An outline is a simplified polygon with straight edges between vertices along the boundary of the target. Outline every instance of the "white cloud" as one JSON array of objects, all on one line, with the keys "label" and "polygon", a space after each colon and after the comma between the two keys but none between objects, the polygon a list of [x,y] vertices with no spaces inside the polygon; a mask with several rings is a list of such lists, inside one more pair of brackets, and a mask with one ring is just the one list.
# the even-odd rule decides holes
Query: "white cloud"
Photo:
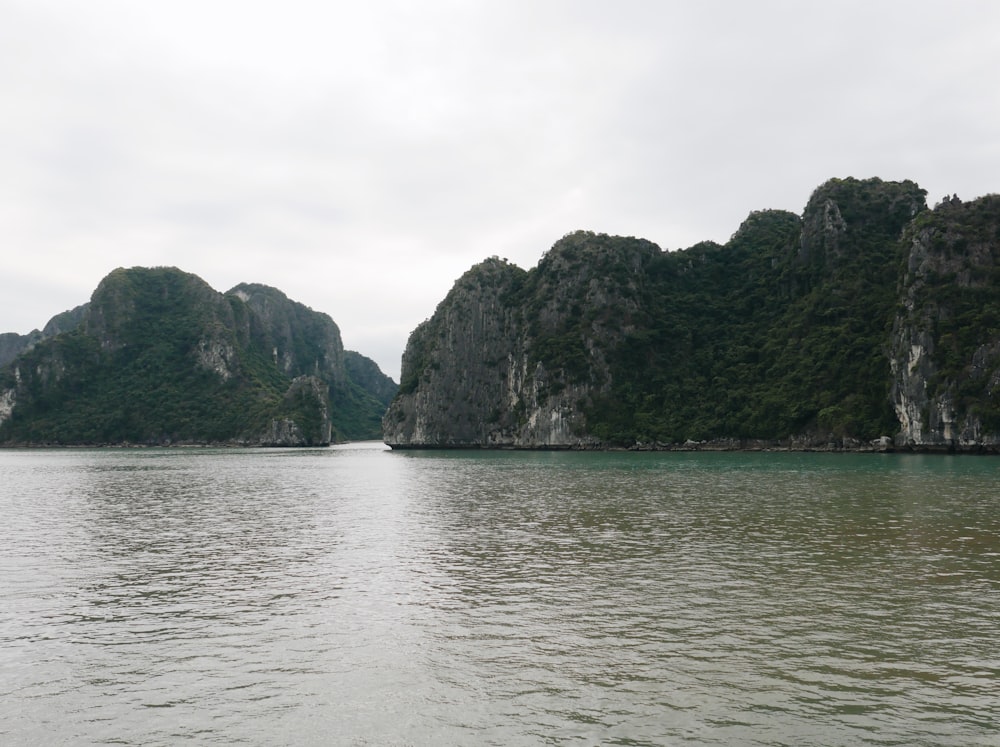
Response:
[{"label": "white cloud", "polygon": [[559,236],[579,228],[642,236],[675,249],[708,238],[724,242],[750,210],[773,207],[800,211],[814,188],[831,176],[913,178],[930,191],[931,202],[952,191],[967,199],[998,189],[1000,102],[992,93],[999,57],[1000,7],[991,2],[698,3],[622,2],[386,2],[118,0],[8,2],[0,12],[0,87],[0,234],[5,248],[0,286],[0,330],[25,332],[86,299],[101,278],[116,266],[170,264],[200,275],[221,291],[243,281],[268,283],[337,320],[348,345],[372,357],[395,378],[407,333],[431,312],[460,273],[494,253],[530,268]]}]

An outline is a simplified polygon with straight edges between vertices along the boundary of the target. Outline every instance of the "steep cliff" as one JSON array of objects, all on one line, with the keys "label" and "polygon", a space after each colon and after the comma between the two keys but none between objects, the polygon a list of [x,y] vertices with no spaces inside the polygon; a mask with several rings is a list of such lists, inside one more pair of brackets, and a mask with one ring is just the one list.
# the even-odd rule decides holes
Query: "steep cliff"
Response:
[{"label": "steep cliff", "polygon": [[586,408],[610,386],[610,356],[631,329],[630,316],[638,310],[642,269],[660,251],[651,243],[633,239],[613,239],[579,231],[560,240],[531,273],[493,257],[463,274],[433,316],[413,332],[403,357],[401,392],[384,416],[385,440],[396,447],[446,446],[453,447],[593,447],[600,441],[588,431]]},{"label": "steep cliff", "polygon": [[279,290],[258,284],[240,284],[227,293],[243,300],[252,311],[251,337],[258,348],[270,350],[272,361],[288,376],[314,376],[328,383],[328,394],[336,428],[344,437],[376,439],[381,434],[381,419],[398,386],[380,371],[374,362],[358,353],[344,349],[338,327],[330,317],[289,299]]},{"label": "steep cliff", "polygon": [[963,449],[1000,446],[1000,196],[992,195],[965,204],[957,198],[947,199],[909,226],[904,238],[908,253],[901,285],[901,297],[892,332],[892,399],[901,429],[898,439],[905,445],[938,449]]},{"label": "steep cliff", "polygon": [[[396,448],[439,447],[591,448],[611,446],[665,448],[698,444],[782,444],[805,448],[885,448],[895,434],[901,444],[971,448],[995,445],[1000,422],[991,400],[1000,352],[992,261],[998,247],[996,198],[985,198],[963,213],[954,204],[928,212],[923,191],[916,183],[833,178],[813,192],[801,216],[783,211],[753,212],[724,246],[707,241],[682,251],[664,252],[648,241],[580,232],[563,237],[529,272],[492,258],[464,274],[430,319],[414,330],[403,357],[402,387],[383,420],[385,441]],[[928,293],[931,265],[947,293]],[[951,358],[939,358],[943,344]]]},{"label": "steep cliff", "polygon": [[339,328],[330,317],[289,299],[285,294],[274,288],[259,284],[240,284],[229,291],[226,296],[235,296],[245,303],[251,312],[248,333],[251,340],[260,348],[269,352],[272,362],[286,375],[291,377],[308,375],[321,377],[331,382],[342,382],[346,376],[344,360],[345,355]]},{"label": "steep cliff", "polygon": [[511,444],[519,424],[522,397],[531,397],[534,371],[528,371],[513,296],[525,273],[507,262],[491,258],[472,268],[460,278],[431,319],[418,326],[411,336],[403,356],[400,389],[406,396],[396,398],[383,420],[396,445],[486,446]]},{"label": "steep cliff", "polygon": [[91,443],[231,443],[296,446],[329,444],[331,440],[372,437],[384,406],[375,395],[349,378],[338,327],[330,318],[293,301],[275,289],[260,285],[242,285],[223,295],[197,277],[173,268],[115,270],[101,282],[87,305],[55,317],[36,341],[0,370],[0,443],[86,444]]}]

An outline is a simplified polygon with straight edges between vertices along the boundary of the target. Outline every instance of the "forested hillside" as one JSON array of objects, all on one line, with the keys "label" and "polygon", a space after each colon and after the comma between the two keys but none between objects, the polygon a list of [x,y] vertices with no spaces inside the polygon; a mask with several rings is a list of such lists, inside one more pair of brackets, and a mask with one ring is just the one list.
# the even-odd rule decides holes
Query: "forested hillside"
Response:
[{"label": "forested hillside", "polygon": [[[645,240],[579,232],[565,236],[528,272],[492,258],[462,277],[431,318],[412,334],[404,359],[401,390],[385,419],[386,441],[395,446],[493,446],[544,447],[669,446],[702,441],[743,445],[753,441],[793,443],[805,448],[859,448],[888,435],[903,446],[993,448],[1000,424],[993,396],[1000,356],[998,259],[1000,255],[999,198],[987,197],[968,203],[949,199],[930,211],[923,190],[911,181],[833,179],[815,190],[801,216],[783,211],[752,212],[725,245],[707,242],[669,253]],[[912,382],[911,344],[900,340],[906,334],[920,336],[923,378]],[[476,368],[468,349],[481,350],[489,364]],[[914,397],[926,390],[928,397],[914,405]]]},{"label": "forested hillside", "polygon": [[238,443],[266,445],[319,445],[342,439],[378,437],[380,418],[396,387],[369,360],[365,379],[352,378],[336,324],[330,318],[293,301],[275,289],[260,285],[240,285],[225,295],[214,290],[201,279],[173,268],[116,270],[103,280],[86,306],[55,318],[41,333],[21,342],[23,348],[0,371],[0,444],[105,444]]}]

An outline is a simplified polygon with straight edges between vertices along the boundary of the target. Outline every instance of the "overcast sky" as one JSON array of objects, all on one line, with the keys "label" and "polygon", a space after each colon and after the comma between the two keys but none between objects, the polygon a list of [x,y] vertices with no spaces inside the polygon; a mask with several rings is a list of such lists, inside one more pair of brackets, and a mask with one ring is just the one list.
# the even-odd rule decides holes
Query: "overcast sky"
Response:
[{"label": "overcast sky", "polygon": [[25,333],[86,300],[101,279],[116,267],[172,265],[198,275],[221,292],[242,281],[266,283],[336,320],[347,347],[371,357],[397,381],[404,342],[467,268],[493,254],[530,269],[557,239],[575,229],[645,237],[668,249],[685,248],[703,239],[725,242],[751,210],[777,208],[800,213],[813,190],[830,177],[912,179],[928,190],[931,205],[948,193],[969,199],[1000,190],[1000,1],[762,1],[422,0],[418,2],[297,0],[0,0],[0,331]]}]

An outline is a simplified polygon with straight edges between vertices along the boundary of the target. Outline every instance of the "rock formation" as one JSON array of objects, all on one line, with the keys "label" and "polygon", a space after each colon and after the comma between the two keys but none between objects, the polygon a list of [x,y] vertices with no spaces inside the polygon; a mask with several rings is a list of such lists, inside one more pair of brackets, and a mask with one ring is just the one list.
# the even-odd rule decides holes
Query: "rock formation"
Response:
[{"label": "rock formation", "polygon": [[101,282],[88,304],[53,318],[44,330],[12,341],[10,359],[0,369],[0,444],[211,443],[282,446],[325,445],[334,440],[377,437],[379,420],[396,387],[372,362],[353,352],[349,357],[368,372],[363,383],[351,378],[338,327],[327,315],[309,309],[268,286],[243,284],[222,295],[197,277],[173,268],[116,269]]},{"label": "rock formation", "polygon": [[766,448],[995,450],[1000,444],[1000,407],[992,401],[1000,376],[1000,245],[1000,198],[992,195],[964,205],[956,197],[929,211],[922,188],[910,181],[832,179],[814,191],[801,217],[782,211],[754,211],[725,246],[709,242],[667,253],[648,241],[583,232],[566,235],[528,272],[495,257],[477,265],[460,278],[433,315],[413,332],[404,353],[401,388],[383,419],[384,440],[395,448],[471,447],[550,448]]},{"label": "rock formation", "polygon": [[899,309],[893,323],[891,357],[893,378],[892,399],[900,425],[899,440],[906,445],[936,449],[970,449],[1000,446],[1000,196],[992,195],[966,204],[953,197],[918,217],[902,237],[908,249],[901,285]]}]

